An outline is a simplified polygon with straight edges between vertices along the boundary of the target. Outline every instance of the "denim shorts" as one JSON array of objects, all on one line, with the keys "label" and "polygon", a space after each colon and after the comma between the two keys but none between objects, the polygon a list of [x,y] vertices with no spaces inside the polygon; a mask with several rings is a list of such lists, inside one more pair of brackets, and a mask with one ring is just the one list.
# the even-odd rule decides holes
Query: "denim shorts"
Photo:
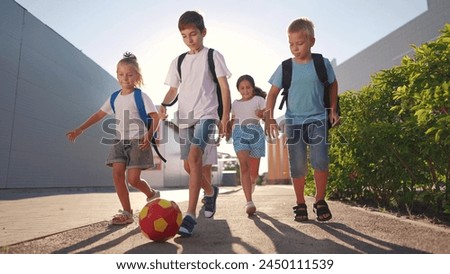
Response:
[{"label": "denim shorts", "polygon": [[249,156],[255,158],[260,158],[265,156],[265,137],[264,132],[260,124],[254,125],[235,125],[233,129],[232,135],[233,141],[233,146],[236,153],[244,150],[249,151]]},{"label": "denim shorts", "polygon": [[107,166],[112,166],[113,163],[125,163],[127,169],[131,169],[136,168],[144,170],[150,168],[154,167],[153,156],[152,148],[150,147],[144,150],[139,149],[139,144],[140,140],[136,139],[132,140],[116,140],[115,144],[111,146],[111,148],[106,163]]},{"label": "denim shorts", "polygon": [[180,156],[181,160],[187,160],[191,146],[193,145],[198,147],[204,152],[205,148],[208,143],[213,144],[217,143],[217,140],[215,138],[215,134],[218,120],[212,119],[200,119],[197,123],[190,127],[186,128],[179,128],[180,148]]},{"label": "denim shorts", "polygon": [[307,164],[307,147],[309,145],[311,165],[315,170],[324,171],[328,170],[329,163],[327,135],[327,124],[325,120],[301,125],[286,125],[286,130],[288,150],[291,178],[300,178],[306,176],[308,171]]}]

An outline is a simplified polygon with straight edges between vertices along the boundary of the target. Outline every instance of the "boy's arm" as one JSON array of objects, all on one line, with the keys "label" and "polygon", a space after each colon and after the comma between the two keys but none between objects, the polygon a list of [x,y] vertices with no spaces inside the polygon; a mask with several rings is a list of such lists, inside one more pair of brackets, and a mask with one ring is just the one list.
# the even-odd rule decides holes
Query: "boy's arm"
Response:
[{"label": "boy's arm", "polygon": [[107,113],[101,110],[99,110],[99,111],[95,113],[90,117],[82,124],[77,128],[67,133],[66,134],[66,135],[71,142],[74,142],[76,138],[80,135],[87,129],[91,126],[104,118],[107,114]]},{"label": "boy's arm", "polygon": [[228,82],[226,77],[222,77],[218,77],[218,82],[220,86],[221,90],[223,109],[223,113],[221,121],[221,123],[219,126],[219,137],[223,137],[227,135],[227,126],[230,119],[230,113],[231,99],[229,87]]},{"label": "boy's arm", "polygon": [[159,117],[157,118],[165,119],[167,118],[167,114],[166,105],[170,105],[176,97],[178,92],[178,89],[174,87],[170,87],[163,100],[159,109],[159,114],[158,112]]},{"label": "boy's arm", "polygon": [[278,127],[276,122],[273,116],[274,114],[274,108],[276,101],[276,99],[281,89],[273,85],[272,85],[267,96],[265,112],[265,134],[270,138],[276,138],[278,135]]},{"label": "boy's arm", "polygon": [[336,79],[333,83],[331,83],[329,92],[330,98],[330,108],[331,106],[330,116],[329,118],[333,126],[339,123],[339,120],[340,118],[337,112],[337,108],[338,88],[338,83]]}]

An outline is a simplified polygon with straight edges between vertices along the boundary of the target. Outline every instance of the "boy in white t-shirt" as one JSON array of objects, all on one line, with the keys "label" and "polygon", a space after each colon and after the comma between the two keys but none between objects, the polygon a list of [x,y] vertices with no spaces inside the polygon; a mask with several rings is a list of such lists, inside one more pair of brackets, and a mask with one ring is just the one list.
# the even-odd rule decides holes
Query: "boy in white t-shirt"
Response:
[{"label": "boy in white t-shirt", "polygon": [[[208,66],[208,48],[203,47],[203,39],[207,33],[202,16],[194,11],[187,11],[179,19],[178,26],[184,42],[190,48],[181,65],[182,82],[178,69],[178,57],[172,61],[165,83],[170,87],[161,105],[160,112],[160,117],[166,116],[166,107],[178,96],[178,123],[179,127],[181,159],[187,163],[189,170],[189,199],[188,208],[178,234],[187,237],[191,236],[196,223],[196,209],[202,182],[202,155],[207,144],[215,142],[212,138],[215,127],[218,123],[220,137],[225,136],[226,126],[229,121],[231,98],[227,79],[231,74],[225,64],[223,56],[217,51],[213,51],[213,59],[215,66],[215,70],[221,90],[221,96],[223,104],[223,113],[220,123],[218,113],[218,101],[216,87]],[[206,190],[205,203],[205,216],[210,218],[214,215],[216,208],[216,201],[219,189],[214,185],[210,190]]]}]

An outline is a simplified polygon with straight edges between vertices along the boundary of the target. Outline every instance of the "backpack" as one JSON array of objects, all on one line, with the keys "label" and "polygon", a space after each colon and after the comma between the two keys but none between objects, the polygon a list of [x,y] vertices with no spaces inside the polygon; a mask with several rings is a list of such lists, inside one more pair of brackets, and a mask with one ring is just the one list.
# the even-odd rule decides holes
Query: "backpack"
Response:
[{"label": "backpack", "polygon": [[[216,85],[216,90],[218,101],[218,111],[219,119],[221,119],[223,114],[223,106],[221,90],[217,77],[215,70],[215,66],[213,58],[213,55],[214,49],[210,48],[208,51],[208,64],[209,70],[212,75],[213,80]],[[181,82],[182,80],[181,65],[187,53],[188,52],[185,52],[178,57],[177,64],[177,70],[180,77]],[[178,94],[177,96],[172,102],[168,104],[164,104],[166,107],[174,105],[177,102],[178,98]]]},{"label": "backpack", "polygon": [[[312,56],[316,73],[320,81],[324,87],[324,105],[327,112],[327,116],[328,128],[332,128],[332,125],[328,118],[331,110],[330,105],[330,101],[329,94],[330,84],[328,81],[328,77],[327,72],[322,54],[314,53],[313,52]],[[282,62],[282,86],[283,92],[280,94],[283,96],[279,107],[280,111],[286,101],[287,103],[289,90],[291,84],[292,76],[292,57]],[[339,97],[337,97],[337,107],[336,112],[340,115]]]},{"label": "backpack", "polygon": [[[149,129],[152,123],[152,118],[148,116],[147,112],[146,111],[145,106],[143,101],[142,92],[140,89],[135,88],[134,91],[134,97],[137,109],[138,109],[139,115],[141,119],[144,123],[147,128],[148,129]],[[157,154],[164,163],[168,162],[167,161],[161,154],[159,151],[158,146],[157,146],[155,137],[157,137],[157,133],[155,132],[150,141],[151,144]],[[115,114],[115,108],[114,103],[118,95],[120,94],[121,90],[118,90],[111,95],[110,100],[110,104],[113,111]]]}]

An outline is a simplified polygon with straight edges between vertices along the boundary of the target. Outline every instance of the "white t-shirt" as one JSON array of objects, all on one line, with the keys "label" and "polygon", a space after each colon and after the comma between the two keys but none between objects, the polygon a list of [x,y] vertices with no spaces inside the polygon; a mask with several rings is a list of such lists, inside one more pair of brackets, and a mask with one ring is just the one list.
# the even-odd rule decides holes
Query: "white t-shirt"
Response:
[{"label": "white t-shirt", "polygon": [[[141,119],[138,111],[134,97],[134,92],[126,95],[119,94],[116,98],[114,103],[115,109],[115,115],[111,107],[110,100],[110,96],[104,103],[100,109],[110,115],[114,115],[116,120],[116,127],[115,125],[117,139],[125,140],[138,139],[142,138],[147,131],[147,129],[144,123]],[[157,112],[156,108],[151,100],[148,95],[142,92],[143,101],[147,113]]]},{"label": "white t-shirt", "polygon": [[[177,68],[178,57],[173,60],[170,66],[165,82],[165,84],[178,89],[178,124],[180,128],[186,128],[194,124],[200,119],[218,119],[217,108],[218,110],[218,101],[215,84],[210,73],[208,63],[208,48],[205,47],[199,52],[195,54],[186,54],[181,66],[182,82]],[[213,57],[217,77],[225,77],[229,78],[232,75],[226,66],[223,56],[218,51],[214,50]]]},{"label": "white t-shirt", "polygon": [[259,124],[260,119],[256,114],[256,110],[261,110],[265,108],[265,99],[260,96],[253,96],[251,99],[246,101],[238,100],[233,101],[232,108],[232,112],[234,119],[234,125],[240,125]]}]

